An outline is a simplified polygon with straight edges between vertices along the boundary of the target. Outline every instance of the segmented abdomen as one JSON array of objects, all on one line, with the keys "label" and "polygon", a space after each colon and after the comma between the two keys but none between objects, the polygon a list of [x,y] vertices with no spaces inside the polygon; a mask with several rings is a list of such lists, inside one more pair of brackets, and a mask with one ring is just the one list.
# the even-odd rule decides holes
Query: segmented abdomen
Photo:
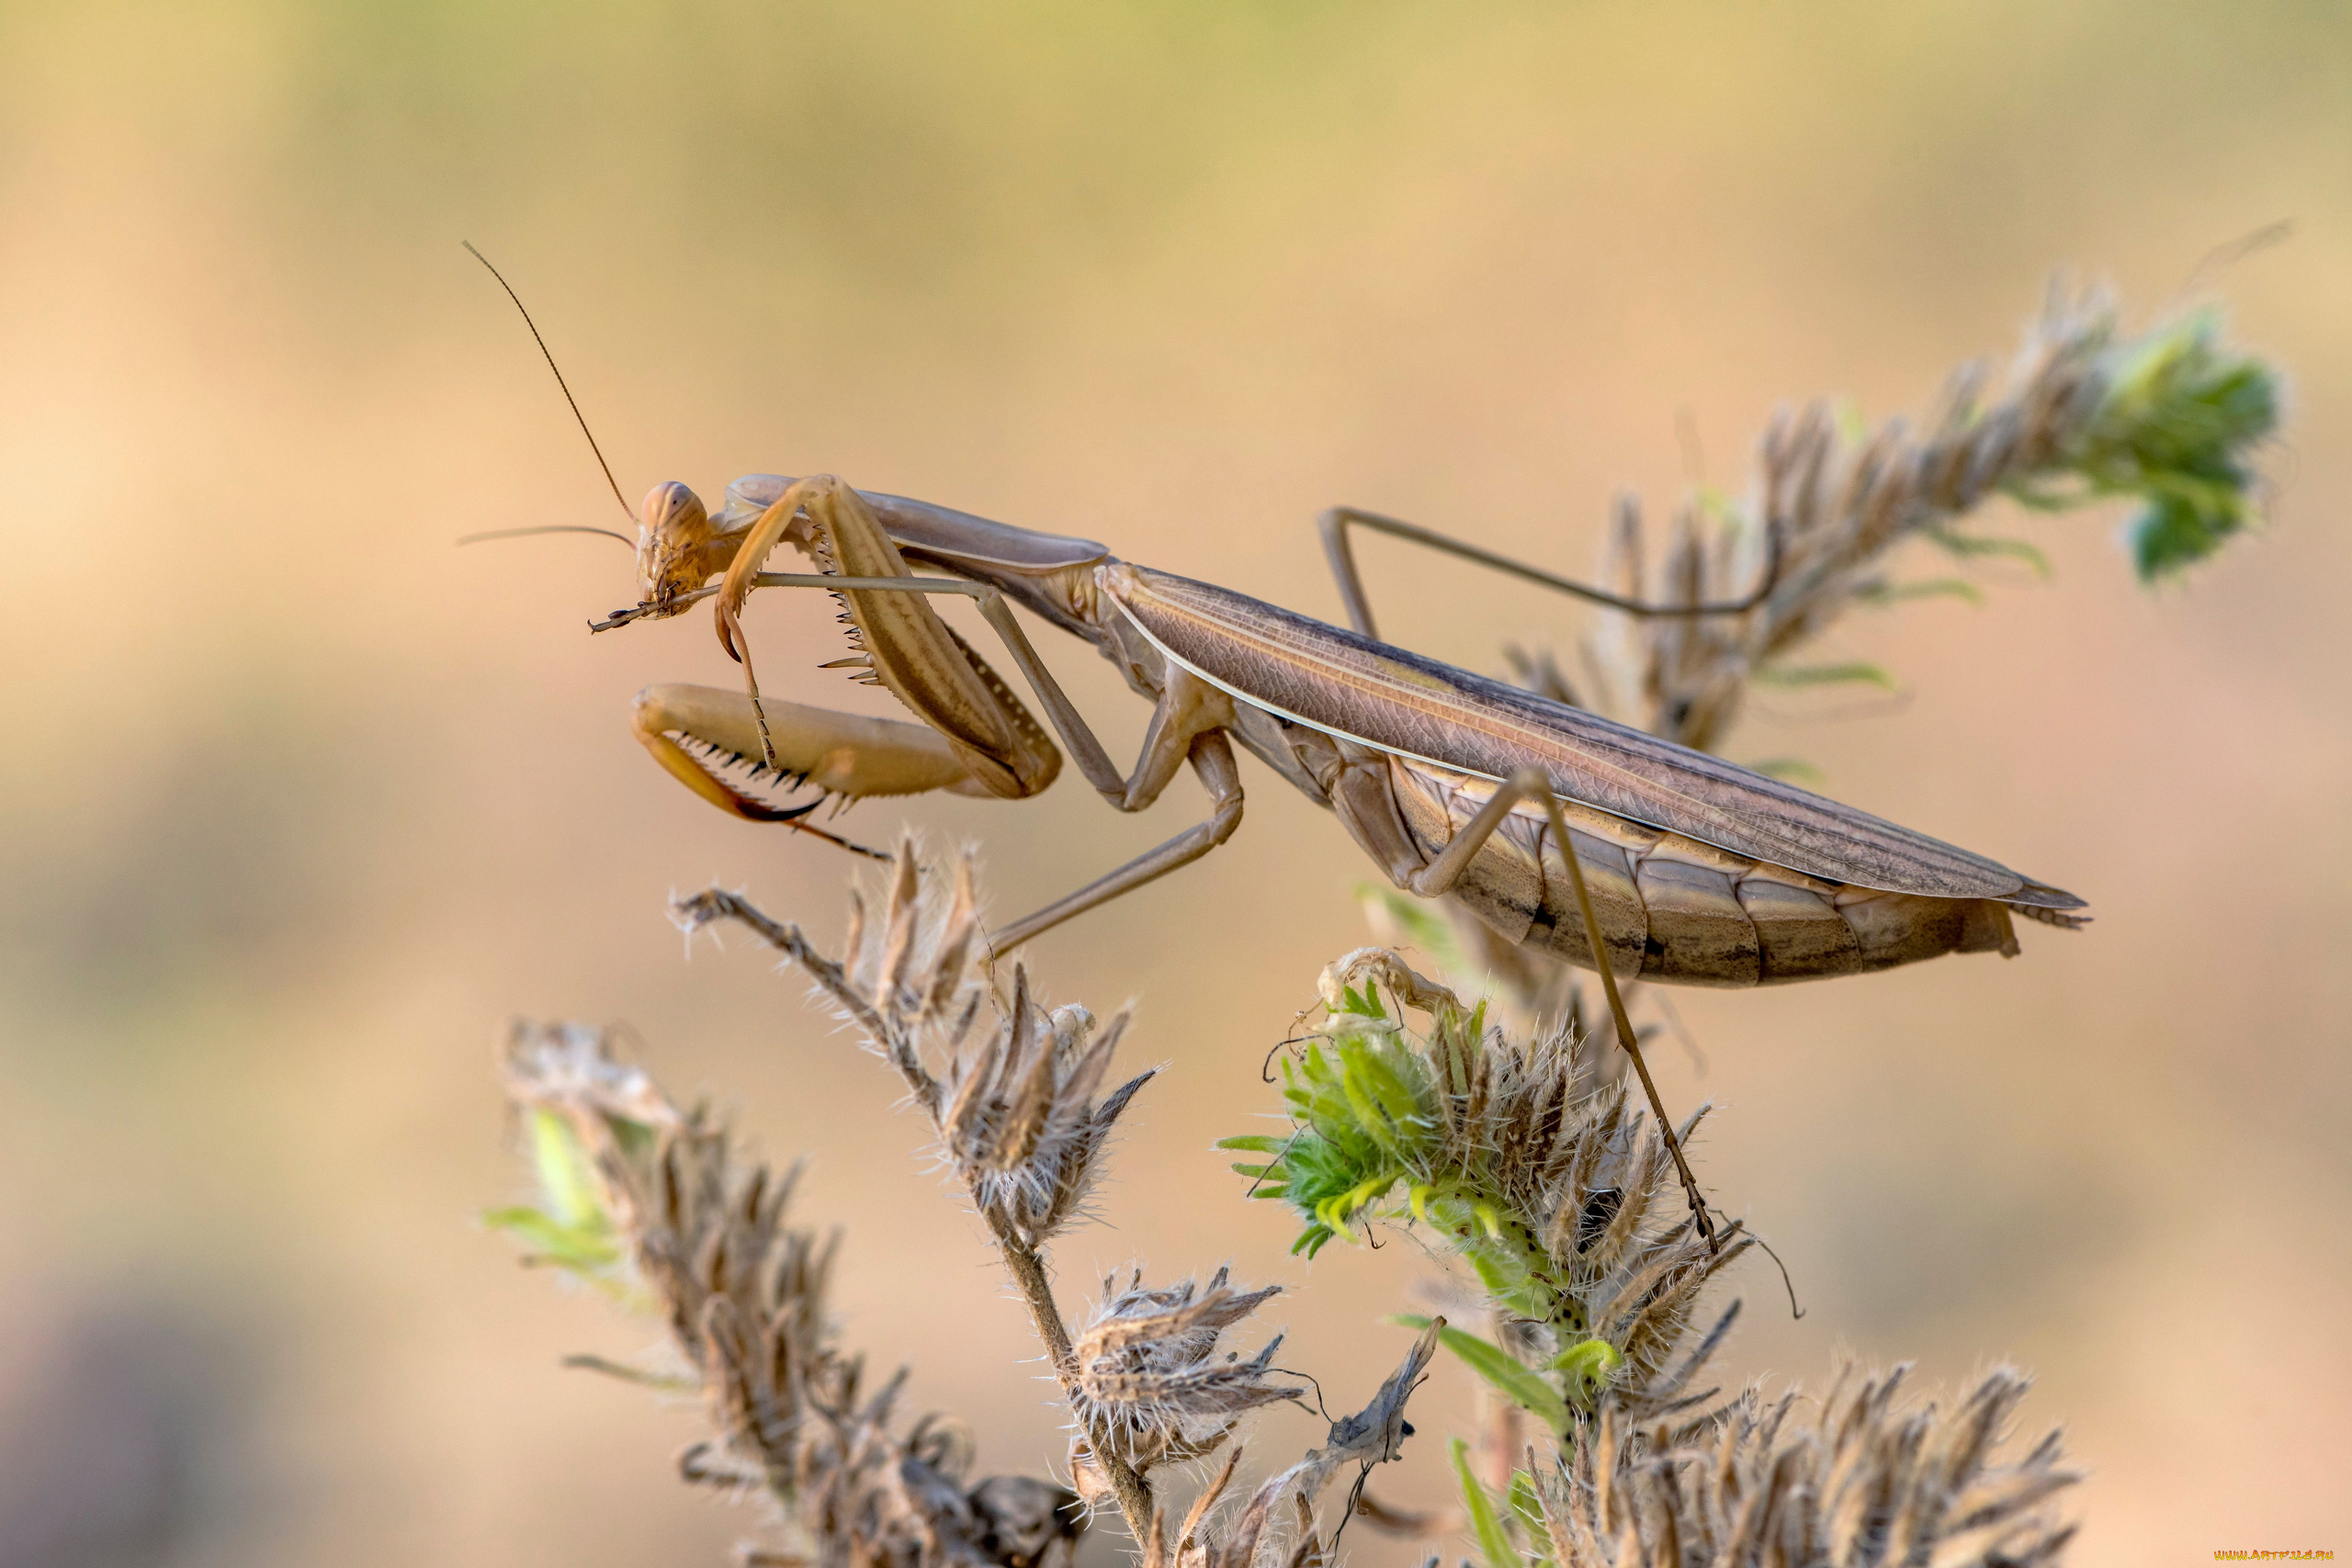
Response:
[{"label": "segmented abdomen", "polygon": [[[2018,952],[2008,908],[1996,900],[1939,898],[1853,887],[1752,859],[1568,802],[1562,805],[1614,971],[1620,977],[1702,986],[1747,987],[1875,971],[1954,952]],[[1452,892],[1503,937],[1588,968],[1594,963],[1566,867],[1542,807],[1521,802],[1470,864]],[[1493,783],[1391,756],[1390,770],[1400,815],[1424,854],[1433,858],[1491,796]]]}]

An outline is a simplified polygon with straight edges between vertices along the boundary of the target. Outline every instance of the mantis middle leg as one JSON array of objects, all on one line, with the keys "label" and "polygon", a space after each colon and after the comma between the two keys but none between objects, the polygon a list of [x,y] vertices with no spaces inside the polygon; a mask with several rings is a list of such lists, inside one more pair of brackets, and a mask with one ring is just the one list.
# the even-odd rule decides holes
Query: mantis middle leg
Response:
[{"label": "mantis middle leg", "polygon": [[1214,810],[1211,818],[1083,887],[996,933],[995,951],[1005,952],[1032,937],[1202,858],[1230,837],[1240,822],[1244,799],[1237,762],[1229,739],[1223,730],[1211,730],[1193,737],[1185,758],[1213,799]]},{"label": "mantis middle leg", "polygon": [[[1210,818],[1060,899],[994,933],[991,945],[1000,953],[1201,858],[1228,839],[1239,825],[1245,801],[1236,757],[1225,730],[1233,721],[1229,696],[1172,665],[1132,774],[1122,780],[1104,748],[1043,664],[994,588],[951,579],[843,579],[819,574],[762,573],[758,585],[822,587],[835,591],[958,593],[973,598],[1004,641],[1081,768],[1104,798],[1121,811],[1136,812],[1151,807],[1187,761],[1212,799]],[[748,701],[763,704],[754,692]]]}]

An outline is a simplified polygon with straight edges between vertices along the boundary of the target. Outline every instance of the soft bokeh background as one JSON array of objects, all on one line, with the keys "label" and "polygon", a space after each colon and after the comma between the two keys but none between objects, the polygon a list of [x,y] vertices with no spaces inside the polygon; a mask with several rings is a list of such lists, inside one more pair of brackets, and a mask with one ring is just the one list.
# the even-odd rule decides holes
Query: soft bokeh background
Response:
[{"label": "soft bokeh background", "polygon": [[[2030,1420],[2064,1423],[2087,1466],[2082,1564],[2190,1562],[2225,1547],[2346,1547],[2346,1152],[2352,541],[2352,23],[2327,6],[1086,6],[82,4],[0,8],[0,473],[12,498],[0,619],[7,746],[1,750],[0,1564],[715,1562],[750,1518],[673,1478],[694,1414],[554,1364],[568,1349],[634,1354],[654,1333],[525,1272],[472,1216],[514,1192],[489,1046],[511,1013],[628,1021],[667,1083],[726,1097],[768,1151],[813,1156],[805,1214],[849,1225],[842,1302],[852,1341],[915,1365],[915,1398],[970,1418],[995,1469],[1043,1464],[1059,1449],[1022,1322],[879,1071],[741,943],[683,956],[662,899],[717,876],[831,931],[845,861],[691,802],[628,739],[625,701],[649,680],[733,678],[699,617],[590,640],[582,621],[632,596],[621,551],[586,537],[453,550],[460,532],[616,514],[519,321],[457,242],[483,244],[532,302],[627,485],[811,469],[1111,544],[1127,557],[1336,616],[1308,520],[1340,499],[1401,513],[1573,570],[1593,560],[1610,494],[1736,484],[1776,402],[1844,391],[1872,415],[1920,405],[1952,363],[2010,347],[2054,266],[2113,280],[2143,312],[2166,307],[2209,249],[2282,217],[2295,236],[2222,276],[2236,332],[2292,372],[2270,530],[2165,593],[2135,589],[2104,516],[2034,525],[2057,577],[1846,623],[1838,648],[1899,671],[1907,702],[1756,713],[1734,753],[1805,756],[1838,795],[2086,892],[2100,918],[2082,937],[2028,930],[2026,953],[1758,995],[1684,993],[1707,1066],[1664,1052],[1668,1094],[1721,1100],[1704,1173],[1781,1247],[1811,1310],[1792,1324],[1759,1262],[1730,1371],[1820,1379],[1842,1348],[1945,1383],[1999,1356],[2039,1372]],[[1365,935],[1349,887],[1367,872],[1334,823],[1252,767],[1250,814],[1230,850],[1035,951],[1056,994],[1143,1004],[1136,1055],[1172,1065],[1136,1113],[1102,1228],[1064,1247],[1066,1288],[1127,1257],[1290,1281],[1288,1359],[1357,1399],[1398,1354],[1409,1248],[1292,1263],[1282,1217],[1243,1203],[1206,1144],[1267,1107],[1254,1073],[1329,958]],[[869,805],[848,820],[875,839],[903,818],[985,843],[1000,908],[1024,910],[1193,818],[1192,788],[1127,821],[1069,782],[1037,803]],[[1391,637],[1490,670],[1503,637],[1572,641],[1573,606],[1374,543],[1367,567]],[[876,694],[808,668],[839,649],[825,607],[773,595],[755,615],[772,684],[875,712]],[[1120,749],[1144,715],[1088,652],[1048,650]],[[1399,1496],[1439,1496],[1442,1446],[1425,1438]],[[1450,1372],[1420,1424],[1467,1404]],[[1268,1458],[1315,1435],[1277,1416]]]}]

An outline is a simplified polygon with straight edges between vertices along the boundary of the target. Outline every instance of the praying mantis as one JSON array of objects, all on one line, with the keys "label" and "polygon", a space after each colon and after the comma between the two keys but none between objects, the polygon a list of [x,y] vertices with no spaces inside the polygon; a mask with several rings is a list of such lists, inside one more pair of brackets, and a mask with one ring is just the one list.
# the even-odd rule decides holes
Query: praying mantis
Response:
[{"label": "praying mantis", "polygon": [[[1342,629],[1233,591],[1121,560],[1094,541],[1023,529],[918,500],[856,491],[834,476],[747,475],[731,483],[715,517],[684,483],[659,483],[631,510],[526,309],[498,270],[468,243],[522,313],[636,534],[561,525],[491,531],[468,540],[549,532],[608,533],[636,551],[639,600],[591,626],[594,631],[671,616],[712,598],[718,641],[745,670],[745,691],[658,683],[635,699],[634,733],[663,769],[709,804],[746,820],[777,822],[858,850],[806,820],[824,802],[931,792],[1027,799],[1056,781],[1065,746],[1089,784],[1115,810],[1148,810],[1188,765],[1211,801],[1207,819],[992,935],[999,953],[1197,860],[1231,838],[1244,809],[1236,742],[1338,819],[1396,887],[1425,897],[1450,893],[1506,941],[1600,973],[1614,1006],[1617,976],[1672,984],[1747,987],[1883,970],[1953,952],[2018,953],[2012,915],[2072,929],[2084,900],[1975,853],[1583,709],[1377,641],[1346,532],[1352,525],[1400,536],[1638,615],[1736,615],[1765,602],[1781,572],[1781,536],[1769,518],[1763,581],[1741,601],[1656,607],[1557,577],[1413,525],[1344,507],[1321,518],[1326,550],[1354,629]],[[837,596],[855,648],[834,662],[887,689],[922,722],[869,718],[761,696],[741,616],[752,592],[768,587],[820,588]],[[1012,604],[1094,647],[1154,708],[1139,758],[1124,777],[1011,613]],[[1046,714],[1042,725],[1003,678],[929,605],[941,593],[970,597]],[[786,807],[752,793],[771,780],[817,795]],[[810,558],[810,574],[764,570],[783,545]]]},{"label": "praying mantis", "polygon": [[[1618,979],[1745,987],[1878,971],[1955,952],[2018,953],[2013,915],[2072,928],[2083,900],[1981,856],[1713,756],[1378,640],[1346,537],[1351,525],[1410,538],[1640,615],[1737,614],[1772,592],[1781,563],[1776,532],[1760,585],[1738,603],[1653,607],[1555,577],[1410,525],[1343,507],[1324,515],[1324,540],[1353,629],[1337,627],[1231,590],[1121,560],[1099,542],[1012,526],[925,502],[854,489],[835,476],[746,475],[730,484],[715,516],[684,483],[663,481],[631,510],[605,465],[605,478],[635,528],[639,602],[591,625],[595,631],[675,615],[709,598],[719,644],[745,669],[745,690],[654,684],[635,699],[634,733],[662,768],[710,805],[747,820],[784,823],[857,849],[805,820],[823,802],[930,792],[1024,800],[1056,782],[1066,749],[1088,784],[1115,810],[1142,812],[1189,766],[1210,800],[1207,818],[990,937],[999,953],[1200,859],[1231,838],[1244,812],[1236,743],[1333,816],[1397,887],[1426,897],[1450,893],[1506,941],[1599,973],[1617,1033],[1664,1127],[1701,1233],[1714,1232],[1626,1018]],[[741,614],[760,588],[818,588],[837,596],[854,647],[843,666],[889,691],[921,723],[847,715],[761,696]],[[1096,649],[1154,708],[1135,767],[1123,775],[1012,615],[1013,604]],[[930,605],[941,594],[971,598],[1045,713],[1042,724],[1002,676]],[[772,780],[817,795],[789,807],[754,793]],[[782,546],[808,557],[814,572],[767,570]]]},{"label": "praying mantis", "polygon": [[[2018,952],[2012,914],[2070,926],[2082,900],[1984,858],[1771,778],[1525,691],[1214,585],[1123,561],[1094,541],[1020,529],[916,500],[856,491],[837,478],[750,475],[732,483],[716,517],[684,484],[656,485],[639,513],[639,604],[594,624],[598,630],[675,615],[709,597],[721,646],[746,667],[746,691],[657,684],[636,700],[635,733],[666,770],[711,804],[746,819],[798,821],[825,799],[930,792],[1026,799],[1056,781],[1065,748],[1087,781],[1114,809],[1148,809],[1186,765],[1210,797],[1207,819],[994,935],[1000,953],[1201,858],[1233,835],[1244,807],[1235,742],[1333,814],[1395,886],[1425,897],[1450,892],[1507,940],[1617,977],[1742,987],[1881,970],[1951,952]],[[922,724],[846,716],[760,695],[741,617],[751,593],[763,587],[824,588],[840,597],[857,649],[844,660],[902,702]],[[1123,776],[1011,613],[1013,604],[1096,648],[1154,707],[1137,763]],[[937,593],[971,597],[1045,713],[1045,723],[927,602]],[[785,808],[752,792],[770,779],[816,790],[816,800]],[[800,549],[820,570],[794,574],[764,570],[779,546]],[[1326,519],[1329,535],[1388,520],[1345,511]],[[1600,937],[1585,928],[1574,884],[1588,884]],[[1343,566],[1343,595],[1363,620],[1363,590]]]},{"label": "praying mantis", "polygon": [[[641,600],[595,626],[670,616],[710,597],[721,645],[746,668],[746,691],[653,685],[635,704],[636,736],[669,773],[707,801],[745,819],[795,821],[826,798],[932,791],[1022,799],[1046,790],[1060,771],[1057,738],[1100,795],[1121,811],[1146,810],[1188,764],[1212,803],[1208,819],[992,936],[999,953],[1201,858],[1233,835],[1244,807],[1235,742],[1332,813],[1397,886],[1426,897],[1450,892],[1505,938],[1599,973],[1616,1034],[1658,1116],[1702,1235],[1717,1234],[1629,1024],[1617,977],[1746,987],[1883,969],[1951,952],[2018,951],[2010,912],[2066,925],[2082,900],[1983,858],[1772,779],[1555,702],[1224,589],[1120,560],[1095,542],[1020,529],[915,500],[855,491],[836,477],[738,479],[716,518],[684,484],[657,484],[642,503],[638,547]],[[859,650],[847,658],[925,722],[875,720],[760,697],[741,612],[760,587],[822,588],[839,596]],[[1137,763],[1124,778],[1012,616],[1012,604],[1094,645],[1154,706]],[[970,596],[1047,715],[1042,726],[1001,677],[929,606],[937,592]],[[818,801],[780,808],[729,781],[728,772],[816,787]],[[810,557],[813,574],[763,570],[785,544]],[[1344,512],[1326,518],[1339,562],[1348,523],[1385,521]],[[1343,570],[1344,593],[1362,619],[1363,588]]]}]

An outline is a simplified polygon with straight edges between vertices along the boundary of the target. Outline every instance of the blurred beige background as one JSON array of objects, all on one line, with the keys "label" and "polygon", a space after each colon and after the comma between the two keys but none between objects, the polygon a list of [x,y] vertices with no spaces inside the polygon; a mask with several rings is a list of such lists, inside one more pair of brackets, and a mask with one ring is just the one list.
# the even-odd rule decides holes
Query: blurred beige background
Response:
[{"label": "blurred beige background", "polygon": [[[9,745],[1,750],[0,1563],[715,1563],[752,1517],[673,1478],[695,1415],[555,1365],[565,1350],[635,1354],[654,1333],[515,1265],[473,1214],[514,1194],[489,1043],[511,1013],[628,1021],[665,1082],[734,1102],[765,1150],[814,1156],[804,1216],[849,1225],[842,1303],[852,1342],[915,1365],[915,1399],[969,1417],[992,1469],[1045,1463],[1060,1447],[1020,1318],[874,1066],[741,942],[683,956],[662,899],[718,877],[831,932],[848,863],[826,848],[728,821],[665,782],[628,739],[626,699],[650,680],[733,678],[698,617],[591,641],[582,620],[633,597],[623,553],[588,537],[453,549],[469,529],[616,519],[594,468],[514,312],[457,242],[482,244],[534,307],[632,498],[654,480],[815,470],[1111,544],[1125,556],[1337,617],[1309,519],[1341,499],[1581,570],[1620,486],[1664,506],[1691,479],[1685,412],[1710,482],[1735,487],[1777,402],[1848,392],[1872,417],[1919,405],[1963,356],[2007,353],[2059,265],[2162,310],[2211,248],[2282,217],[2295,236],[2224,276],[2233,330],[2292,374],[2269,532],[2163,593],[2134,588],[2105,514],[2031,524],[2056,581],[1993,572],[1984,609],[1941,601],[1846,622],[1837,649],[1896,671],[1908,702],[1756,713],[1733,754],[1804,756],[1839,795],[2086,893],[2099,922],[2079,938],[2029,930],[2026,953],[1759,995],[1683,993],[1707,1066],[1663,1052],[1668,1094],[1716,1098],[1706,1178],[1780,1246],[1811,1310],[1792,1324],[1760,1263],[1727,1371],[1819,1380],[1841,1348],[1946,1383],[2000,1356],[2039,1373],[2029,1420],[2064,1424],[2087,1467],[2080,1564],[2186,1563],[2235,1547],[2347,1548],[2346,1144],[2352,533],[2352,24],[2334,6],[1664,6],[99,4],[0,8],[0,471],[11,501],[0,618]],[[1365,937],[1349,887],[1369,873],[1335,825],[1252,765],[1250,813],[1230,850],[1035,951],[1055,994],[1143,1007],[1133,1058],[1170,1064],[1133,1117],[1101,1227],[1063,1247],[1067,1291],[1124,1258],[1289,1281],[1287,1359],[1355,1399],[1395,1360],[1411,1249],[1288,1260],[1286,1220],[1240,1197],[1206,1144],[1270,1107],[1254,1073],[1329,958]],[[1000,908],[1023,911],[1194,818],[1191,789],[1127,821],[1069,782],[1037,803],[872,803],[847,821],[877,840],[902,820],[984,843]],[[1572,605],[1373,544],[1367,568],[1392,637],[1491,671],[1505,636],[1572,644]],[[774,595],[755,614],[772,687],[876,712],[876,694],[809,668],[839,647],[822,607]],[[1120,750],[1144,716],[1088,652],[1047,650]],[[1458,1371],[1432,1387],[1405,1497],[1436,1498]],[[1316,1434],[1279,1416],[1259,1443],[1269,1459]]]}]

